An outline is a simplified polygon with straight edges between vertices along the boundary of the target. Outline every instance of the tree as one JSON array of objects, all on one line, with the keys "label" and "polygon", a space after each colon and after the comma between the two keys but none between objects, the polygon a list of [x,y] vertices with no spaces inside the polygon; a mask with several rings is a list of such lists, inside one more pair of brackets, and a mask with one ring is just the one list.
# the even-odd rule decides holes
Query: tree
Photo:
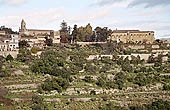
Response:
[{"label": "tree", "polygon": [[170,110],[170,102],[162,100],[163,99],[158,99],[160,100],[157,100],[153,102],[151,103],[153,104],[147,105],[148,110]]},{"label": "tree", "polygon": [[92,83],[96,81],[92,78],[94,77],[89,76],[85,76],[84,81],[90,83]]},{"label": "tree", "polygon": [[166,83],[168,84],[164,84],[163,89],[163,90],[170,91],[170,83]]},{"label": "tree", "polygon": [[77,25],[74,25],[74,27],[71,35],[71,39],[70,39],[73,43],[77,38],[78,34],[78,30]]},{"label": "tree", "polygon": [[101,87],[106,88],[107,80],[107,76],[102,74],[101,76],[97,78],[96,86],[97,85]]},{"label": "tree", "polygon": [[23,40],[21,41],[19,41],[19,48],[25,48],[30,47],[30,46],[27,41]]},{"label": "tree", "polygon": [[128,72],[133,72],[133,68],[130,64],[130,61],[128,57],[127,56],[124,60],[124,61],[121,66],[123,71]]},{"label": "tree", "polygon": [[90,22],[87,26],[86,24],[86,27],[81,26],[81,27],[78,28],[77,25],[74,25],[73,31],[72,32],[73,40],[82,42],[86,41],[90,42],[88,41],[92,41],[92,38],[91,38],[94,34],[92,29],[92,25],[91,27]]},{"label": "tree", "polygon": [[62,24],[61,22],[61,26],[60,33],[61,43],[68,43],[69,33],[68,27],[66,22],[63,20]]},{"label": "tree", "polygon": [[53,40],[51,38],[45,37],[46,41],[45,39],[45,44],[48,46],[53,46]]},{"label": "tree", "polygon": [[10,54],[6,57],[6,61],[11,61],[15,59],[10,55]]},{"label": "tree", "polygon": [[95,29],[96,37],[96,41],[99,42],[105,42],[109,36],[110,36],[112,31],[106,27],[102,28],[100,27],[96,27]]},{"label": "tree", "polygon": [[3,61],[3,60],[0,56],[0,73],[2,71]]},{"label": "tree", "polygon": [[61,31],[68,32],[68,28],[67,24],[63,19],[63,23],[62,21],[60,28],[61,26]]},{"label": "tree", "polygon": [[21,62],[30,62],[33,58],[33,56],[31,54],[30,50],[29,50],[25,48],[20,48],[19,50],[19,54],[17,56],[17,60]]},{"label": "tree", "polygon": [[8,34],[18,34],[18,32],[14,32],[11,28],[8,28],[4,26],[1,26],[0,29],[0,31],[4,31]]},{"label": "tree", "polygon": [[85,28],[86,33],[85,40],[85,41],[89,41],[87,42],[92,41],[92,38],[91,38],[93,34],[92,25],[91,27],[90,22]]},{"label": "tree", "polygon": [[44,91],[49,91],[56,90],[60,93],[64,90],[66,90],[68,88],[69,84],[68,80],[64,78],[60,77],[55,78],[57,77],[54,78],[45,80],[43,84],[41,86]]},{"label": "tree", "polygon": [[32,107],[31,105],[32,110],[48,110],[46,103],[44,103],[44,100],[41,96],[35,95],[36,96],[32,96]]},{"label": "tree", "polygon": [[115,84],[119,85],[118,86],[118,89],[122,89],[123,88],[125,84],[127,79],[127,75],[123,72],[120,72],[116,74],[114,78],[115,82]]},{"label": "tree", "polygon": [[48,51],[43,52],[40,57],[41,58],[36,58],[32,63],[31,67],[31,71],[38,74],[48,74],[56,76],[69,77],[69,71],[68,73],[66,66],[65,68],[66,60],[67,55],[61,51],[47,50]]},{"label": "tree", "polygon": [[151,57],[150,55],[147,62],[150,63],[154,63],[155,60],[154,59],[152,54]]}]

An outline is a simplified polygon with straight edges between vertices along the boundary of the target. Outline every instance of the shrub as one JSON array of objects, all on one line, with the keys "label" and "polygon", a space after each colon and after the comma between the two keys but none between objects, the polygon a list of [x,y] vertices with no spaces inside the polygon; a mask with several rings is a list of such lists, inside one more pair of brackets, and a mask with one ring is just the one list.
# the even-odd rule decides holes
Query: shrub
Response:
[{"label": "shrub", "polygon": [[34,48],[31,48],[31,53],[35,54],[40,50],[36,47],[32,47]]},{"label": "shrub", "polygon": [[163,89],[163,90],[170,91],[170,83],[166,83],[168,84],[164,84]]},{"label": "shrub", "polygon": [[122,89],[125,85],[127,79],[127,75],[125,73],[121,72],[120,72],[116,74],[114,79],[115,81],[115,83],[118,87],[118,89]]},{"label": "shrub", "polygon": [[170,102],[166,101],[164,101],[161,99],[159,100],[157,100],[153,102],[151,103],[153,104],[147,105],[148,110],[170,110]]},{"label": "shrub", "polygon": [[84,81],[90,83],[94,83],[95,82],[91,76],[85,76]]},{"label": "shrub", "polygon": [[32,97],[32,107],[31,105],[32,110],[48,110],[46,103],[44,103],[44,99],[40,96],[36,95]]},{"label": "shrub", "polygon": [[27,41],[23,40],[24,41],[20,41],[19,44],[19,48],[25,48],[30,46]]},{"label": "shrub", "polygon": [[17,56],[17,60],[21,62],[30,62],[33,58],[33,56],[31,54],[30,50],[29,50],[25,48],[20,48],[19,50],[19,54]]},{"label": "shrub", "polygon": [[88,64],[85,66],[85,71],[91,74],[93,74],[97,73],[98,70],[96,65]]},{"label": "shrub", "polygon": [[6,57],[6,61],[11,61],[15,59],[10,55],[10,54]]},{"label": "shrub", "polygon": [[56,90],[61,93],[64,89],[65,91],[69,85],[69,82],[67,81],[68,80],[61,77],[57,77],[59,78],[54,78],[45,80],[41,87],[43,87],[41,88],[45,91],[49,91]]}]

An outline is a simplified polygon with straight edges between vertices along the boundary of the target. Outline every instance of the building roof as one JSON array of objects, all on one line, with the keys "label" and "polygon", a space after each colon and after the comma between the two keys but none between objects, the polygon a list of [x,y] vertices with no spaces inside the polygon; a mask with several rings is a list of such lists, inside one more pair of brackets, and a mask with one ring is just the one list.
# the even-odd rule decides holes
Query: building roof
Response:
[{"label": "building roof", "polygon": [[0,30],[0,33],[6,33],[6,31],[2,30]]},{"label": "building roof", "polygon": [[134,30],[114,30],[111,32],[116,33],[129,33],[127,32],[132,33],[150,33],[148,32],[154,33],[154,31],[146,31]]},{"label": "building roof", "polygon": [[28,31],[49,31],[50,32],[54,30],[45,30],[33,29],[28,29]]}]

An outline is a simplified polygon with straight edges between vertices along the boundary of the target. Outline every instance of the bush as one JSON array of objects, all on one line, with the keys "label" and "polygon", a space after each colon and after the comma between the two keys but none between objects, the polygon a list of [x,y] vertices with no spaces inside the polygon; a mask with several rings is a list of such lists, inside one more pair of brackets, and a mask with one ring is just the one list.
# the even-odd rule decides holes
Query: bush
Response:
[{"label": "bush", "polygon": [[32,107],[31,105],[32,110],[48,110],[47,106],[44,102],[44,99],[40,96],[36,95],[32,97]]},{"label": "bush", "polygon": [[148,84],[149,83],[150,79],[148,79],[146,75],[144,74],[146,73],[138,73],[134,79],[134,83],[140,86],[144,86]]},{"label": "bush", "polygon": [[151,102],[153,103],[147,106],[148,110],[170,110],[170,102],[166,101],[164,101],[161,99],[153,102]]},{"label": "bush", "polygon": [[64,55],[63,54],[63,53],[51,50],[48,50],[41,54],[40,58],[35,59],[32,63],[30,67],[31,71],[35,73],[42,74],[48,74],[53,75],[62,74],[63,71],[65,73],[67,69],[64,68],[64,67],[66,63],[66,59]]},{"label": "bush", "polygon": [[97,73],[98,70],[96,65],[88,64],[85,66],[85,71],[91,74],[93,74]]},{"label": "bush", "polygon": [[160,100],[157,100],[153,102],[150,104],[146,105],[134,106],[130,106],[129,109],[132,110],[170,110],[170,102],[166,101],[163,101],[162,99],[158,99]]},{"label": "bush", "polygon": [[20,41],[19,44],[19,48],[25,48],[30,46],[27,41],[23,40],[24,41]]},{"label": "bush", "polygon": [[116,74],[114,79],[115,81],[115,83],[118,87],[118,89],[122,89],[125,85],[127,79],[127,75],[125,73],[121,72],[120,72]]},{"label": "bush", "polygon": [[106,104],[100,104],[99,106],[99,110],[123,110],[121,109],[125,110],[123,107],[117,106],[112,102],[110,102]]},{"label": "bush", "polygon": [[95,81],[96,80],[92,80],[94,79],[90,76],[85,76],[84,81],[90,83],[94,83]]},{"label": "bush", "polygon": [[49,91],[56,90],[60,93],[64,90],[66,90],[69,85],[69,82],[67,81],[68,80],[61,77],[57,77],[59,78],[54,78],[45,80],[43,84],[41,86],[44,91]]},{"label": "bush", "polygon": [[34,48],[31,48],[31,53],[35,54],[40,50],[36,47],[32,47]]},{"label": "bush", "polygon": [[96,86],[97,85],[101,87],[106,88],[107,86],[106,87],[107,81],[107,77],[105,75],[101,75],[101,76],[97,78]]},{"label": "bush", "polygon": [[163,89],[163,90],[170,91],[170,83],[166,83],[168,84],[164,84]]},{"label": "bush", "polygon": [[11,61],[15,59],[10,55],[10,54],[6,57],[6,61]]},{"label": "bush", "polygon": [[17,56],[17,60],[21,62],[30,62],[33,58],[33,56],[31,54],[30,50],[29,50],[25,48],[20,48],[19,50],[19,54]]}]

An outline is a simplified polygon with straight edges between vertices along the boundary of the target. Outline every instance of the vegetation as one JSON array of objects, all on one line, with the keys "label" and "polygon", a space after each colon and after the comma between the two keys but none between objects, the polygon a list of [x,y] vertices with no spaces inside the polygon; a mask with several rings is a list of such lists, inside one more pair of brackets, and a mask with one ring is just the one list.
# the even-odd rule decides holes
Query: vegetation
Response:
[{"label": "vegetation", "polygon": [[47,106],[48,105],[44,103],[44,100],[41,96],[35,95],[33,96],[32,97],[32,107],[31,105],[32,110],[48,110]]},{"label": "vegetation", "polygon": [[30,46],[27,41],[23,40],[24,41],[20,41],[19,44],[19,48],[26,48]]},{"label": "vegetation", "polygon": [[10,55],[10,54],[6,57],[6,61],[11,61],[15,59]]},{"label": "vegetation", "polygon": [[51,38],[45,37],[46,41],[45,39],[45,45],[49,46],[53,46],[53,40]]},{"label": "vegetation", "polygon": [[[13,106],[19,110],[28,109],[36,110],[59,109],[82,109],[117,110],[121,109],[126,110],[158,110],[162,108],[161,110],[168,110],[169,104],[169,99],[164,96],[169,96],[169,89],[170,91],[169,82],[170,80],[168,74],[170,70],[169,68],[170,62],[162,63],[162,56],[154,57],[150,61],[155,65],[148,66],[144,65],[147,64],[137,56],[138,57],[132,56],[132,61],[128,58],[118,57],[119,54],[123,54],[124,50],[122,48],[121,44],[117,44],[113,42],[109,42],[105,44],[97,44],[85,46],[81,46],[74,44],[62,44],[58,45],[48,46],[44,49],[33,48],[30,50],[26,45],[19,49],[19,53],[16,59],[13,59],[9,56],[5,58],[1,57],[0,58],[0,78],[2,87],[13,86],[8,90],[10,91],[8,95],[2,95],[5,97],[14,100],[20,99],[24,100],[18,103],[14,101],[16,105],[9,105]],[[24,76],[15,75],[14,77],[11,77],[11,74],[19,72],[22,71],[24,74]],[[99,55],[99,57],[92,60],[86,59],[91,55]],[[108,54],[113,55],[113,60],[109,57],[101,57],[102,54]],[[32,55],[32,53],[37,53],[38,51],[42,51],[41,55],[37,57]],[[153,99],[163,97],[168,101],[158,100],[153,101]],[[0,108],[8,105],[3,105],[0,96]],[[126,102],[131,102],[127,104]],[[21,88],[21,84],[23,87]],[[1,95],[1,89],[0,92]]]}]

